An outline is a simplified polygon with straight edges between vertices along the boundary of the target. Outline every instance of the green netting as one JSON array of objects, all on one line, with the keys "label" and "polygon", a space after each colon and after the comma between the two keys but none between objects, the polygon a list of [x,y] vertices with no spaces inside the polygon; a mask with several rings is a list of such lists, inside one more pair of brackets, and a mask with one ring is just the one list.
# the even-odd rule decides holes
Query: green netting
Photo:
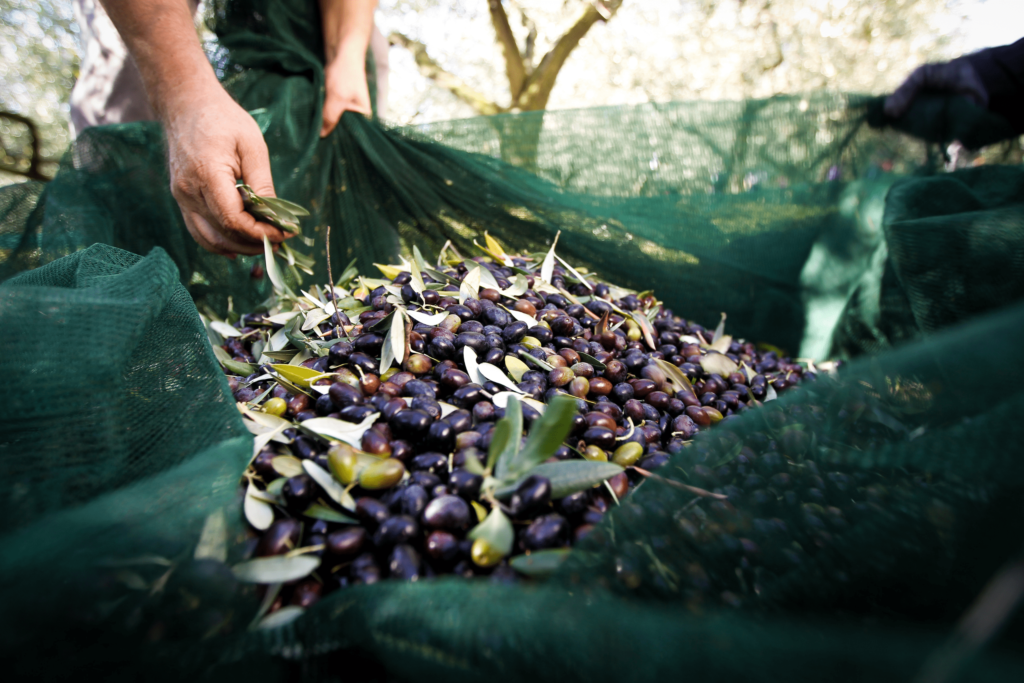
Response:
[{"label": "green netting", "polygon": [[[317,256],[317,281],[324,282],[324,232],[331,224],[334,267],[356,257],[364,271],[414,244],[428,254],[450,239],[465,253],[486,229],[512,250],[540,250],[560,229],[559,254],[619,284],[656,291],[676,312],[708,325],[728,311],[730,332],[818,359],[838,353],[858,360],[711,431],[661,469],[672,481],[721,491],[729,500],[704,499],[668,483],[648,482],[611,515],[559,574],[541,586],[446,580],[358,587],[334,593],[293,624],[275,631],[249,631],[260,600],[226,570],[246,546],[236,481],[252,450],[194,305],[250,311],[269,294],[269,282],[250,278],[251,258],[233,262],[201,252],[188,236],[169,192],[161,131],[151,123],[92,129],[75,144],[55,181],[0,191],[0,359],[9,387],[0,416],[0,506],[5,522],[0,559],[0,642],[15,677],[67,678],[96,670],[108,678],[312,679],[591,680],[690,676],[711,680],[909,680],[929,663],[962,680],[1021,680],[1019,618],[983,656],[973,652],[974,631],[955,637],[954,624],[1000,568],[1021,555],[1024,470],[1019,455],[1024,336],[1024,173],[1020,167],[983,167],[941,175],[937,148],[868,126],[872,101],[830,93],[734,103],[698,102],[510,115],[394,130],[349,114],[327,140],[318,140],[322,75],[316,2],[238,2],[215,7],[224,83],[261,124],[270,149],[277,193],[313,210],[297,249]],[[942,142],[955,126],[943,125],[931,137]]]}]

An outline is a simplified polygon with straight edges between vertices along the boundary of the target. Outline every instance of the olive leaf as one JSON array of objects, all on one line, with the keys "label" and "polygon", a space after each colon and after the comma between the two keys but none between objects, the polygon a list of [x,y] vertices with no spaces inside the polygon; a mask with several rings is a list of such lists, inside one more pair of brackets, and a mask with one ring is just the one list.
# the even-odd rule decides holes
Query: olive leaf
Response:
[{"label": "olive leaf", "polygon": [[289,478],[303,474],[303,461],[289,455],[275,456],[271,461],[271,466],[279,475]]},{"label": "olive leaf", "polygon": [[570,273],[575,278],[593,292],[594,289],[582,274],[581,274],[568,263],[556,254],[555,257]]},{"label": "olive leaf", "polygon": [[280,608],[275,612],[262,619],[255,627],[255,629],[262,630],[277,628],[284,626],[293,622],[303,615],[306,610],[302,607],[294,605],[287,605]]},{"label": "olive leaf", "polygon": [[496,407],[502,408],[506,408],[510,398],[515,398],[523,403],[531,406],[540,413],[544,413],[547,407],[543,402],[534,399],[524,394],[519,394],[509,391],[504,391],[493,395],[492,402]]},{"label": "olive leaf", "polygon": [[518,398],[510,397],[505,408],[505,417],[497,422],[489,449],[488,468],[492,470],[499,479],[505,478],[509,473],[509,467],[515,460],[519,452],[523,427],[522,409]]},{"label": "olive leaf", "polygon": [[738,370],[738,365],[725,355],[718,353],[710,353],[701,357],[700,362],[702,367],[707,374],[718,374],[724,377]]},{"label": "olive leaf", "polygon": [[348,491],[333,477],[331,473],[324,469],[319,465],[311,460],[303,460],[301,466],[305,471],[328,495],[334,501],[346,509],[354,511],[356,506],[354,499]]},{"label": "olive leaf", "polygon": [[677,393],[684,391],[690,394],[695,394],[693,387],[688,377],[675,365],[662,359],[655,359],[656,366],[664,372],[670,385],[672,385],[674,392]]},{"label": "olive leaf", "polygon": [[256,490],[251,481],[247,488],[244,503],[244,511],[246,518],[253,527],[261,531],[265,531],[272,523],[274,519],[274,512],[272,506],[266,502],[254,497],[253,492]]},{"label": "olive leaf", "polygon": [[471,298],[478,299],[482,267],[478,265],[469,271],[460,284],[459,303],[464,305],[466,298]]},{"label": "olive leaf", "polygon": [[227,562],[228,548],[228,539],[227,518],[223,509],[218,509],[208,515],[204,521],[199,540],[193,554],[195,560],[210,559],[223,563]]},{"label": "olive leaf", "polygon": [[584,353],[579,353],[580,360],[593,366],[597,370],[606,370],[606,365],[598,360],[594,357],[588,354]]},{"label": "olive leaf", "polygon": [[479,372],[479,365],[477,361],[477,355],[474,349],[467,345],[463,347],[464,364],[466,368],[466,371],[470,378],[471,382],[481,385],[486,384],[486,378]]},{"label": "olive leaf", "polygon": [[770,382],[766,387],[766,392],[764,400],[765,402],[778,399],[777,391],[774,388]]},{"label": "olive leaf", "polygon": [[555,249],[560,235],[560,231],[558,231],[554,239],[551,247],[543,261],[540,272],[540,279],[550,284],[553,276],[553,272],[555,261]]},{"label": "olive leaf", "polygon": [[554,369],[551,365],[546,362],[535,357],[524,351],[520,351],[519,354],[520,358],[536,366],[545,372],[549,372]]},{"label": "olive leaf", "polygon": [[[373,264],[389,281],[393,281],[402,272],[404,272],[402,266],[388,265],[375,263]],[[371,281],[367,280],[368,284]]]},{"label": "olive leaf", "polygon": [[241,192],[245,209],[257,218],[286,231],[297,235],[302,234],[297,219],[311,215],[304,207],[284,199],[273,197],[262,197],[256,194],[254,190],[242,181],[238,181],[236,186]]},{"label": "olive leaf", "polygon": [[528,471],[554,455],[572,429],[573,418],[577,411],[576,399],[569,396],[559,395],[552,398],[546,411],[532,424],[526,443],[519,452],[511,455],[503,473],[498,473],[499,477],[514,477]]},{"label": "olive leaf", "polygon": [[517,320],[526,323],[532,327],[537,325],[538,321],[534,317],[520,311],[503,307],[509,314]]},{"label": "olive leaf", "polygon": [[500,287],[496,279],[489,269],[488,269],[480,265],[480,286],[483,288],[488,288],[500,291]]},{"label": "olive leaf", "polygon": [[526,292],[529,287],[527,278],[521,274],[517,274],[510,287],[504,290],[500,290],[501,296],[512,298],[520,296]]},{"label": "olive leaf", "polygon": [[634,312],[631,316],[640,328],[645,341],[649,347],[653,350],[656,348],[655,331],[650,321],[646,316]]},{"label": "olive leaf", "polygon": [[512,391],[518,393],[525,393],[520,389],[495,365],[488,363],[482,363],[477,366],[478,373],[486,380],[507,387]]},{"label": "olive leaf", "polygon": [[429,326],[436,326],[447,317],[448,313],[444,311],[434,315],[430,315],[420,311],[407,311],[408,315],[416,321]]},{"label": "olive leaf", "polygon": [[281,583],[303,578],[307,576],[320,566],[320,558],[307,554],[288,557],[284,556],[267,557],[248,560],[232,567],[232,572],[238,580],[246,583],[269,584]]},{"label": "olive leaf", "polygon": [[219,334],[223,337],[239,337],[242,333],[233,326],[221,321],[214,320],[209,323],[209,327]]},{"label": "olive leaf", "polygon": [[329,522],[354,525],[359,523],[357,520],[350,517],[330,508],[320,504],[314,503],[307,508],[303,514],[305,516]]},{"label": "olive leaf", "polygon": [[589,489],[597,485],[623,471],[622,467],[614,463],[608,462],[580,460],[568,460],[552,463],[545,463],[538,465],[527,472],[514,483],[505,485],[495,491],[495,497],[506,498],[513,494],[521,481],[527,476],[535,475],[547,478],[551,483],[552,489],[551,498],[554,500],[576,492]]},{"label": "olive leaf", "polygon": [[509,563],[512,568],[524,575],[534,578],[544,578],[555,572],[568,557],[571,551],[566,548],[533,551],[527,555],[519,555],[510,559]]},{"label": "olive leaf", "polygon": [[221,346],[213,346],[212,348],[215,356],[222,366],[233,374],[245,377],[251,375],[255,370],[255,366],[251,364],[238,361],[235,361]]},{"label": "olive leaf", "polygon": [[277,364],[271,366],[275,373],[289,382],[297,386],[308,389],[314,381],[330,376],[330,373],[323,373],[317,370],[297,365],[283,364]]},{"label": "olive leaf", "polygon": [[466,534],[468,538],[474,540],[483,539],[496,551],[503,555],[507,555],[511,552],[514,540],[514,531],[511,521],[498,507],[494,507],[485,519]]},{"label": "olive leaf", "polygon": [[460,281],[456,278],[446,274],[439,270],[427,268],[422,271],[435,280],[447,284],[459,285]]},{"label": "olive leaf", "polygon": [[293,295],[286,283],[274,256],[271,244],[268,238],[264,235],[263,239],[264,245],[264,252],[266,267],[266,272],[275,290],[291,295]]},{"label": "olive leaf", "polygon": [[327,417],[312,418],[299,423],[300,428],[327,439],[342,441],[356,448],[360,448],[362,436],[374,423],[381,413],[373,413],[357,424],[350,423],[340,419]]},{"label": "olive leaf", "polygon": [[529,370],[529,367],[523,362],[516,357],[511,355],[506,355],[504,359],[506,367],[513,378],[517,382],[521,382],[523,374]]},{"label": "olive leaf", "polygon": [[396,308],[393,313],[394,317],[391,323],[387,337],[385,338],[384,349],[382,353],[380,372],[382,375],[390,366],[391,360],[385,365],[385,353],[390,354],[396,364],[400,367],[405,357],[406,331],[406,324],[403,308]]}]

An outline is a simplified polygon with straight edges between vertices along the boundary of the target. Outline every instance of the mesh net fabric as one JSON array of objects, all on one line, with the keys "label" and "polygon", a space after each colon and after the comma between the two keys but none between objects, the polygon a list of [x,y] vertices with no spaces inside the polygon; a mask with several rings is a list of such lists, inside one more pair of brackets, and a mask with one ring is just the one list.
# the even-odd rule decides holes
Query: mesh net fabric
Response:
[{"label": "mesh net fabric", "polygon": [[[355,257],[364,271],[415,243],[427,255],[450,239],[467,254],[485,229],[513,250],[540,250],[561,230],[558,253],[616,283],[655,291],[677,312],[708,325],[727,310],[729,332],[817,358],[836,352],[860,359],[702,436],[620,506],[557,575],[541,586],[447,580],[357,587],[333,594],[292,625],[266,633],[247,630],[259,601],[225,569],[241,555],[244,536],[236,481],[252,451],[194,305],[249,310],[267,297],[269,282],[250,279],[251,258],[232,262],[201,252],[190,239],[168,190],[162,134],[150,123],[92,129],[69,151],[57,180],[0,191],[0,347],[9,387],[0,418],[2,536],[0,642],[15,675],[62,678],[107,665],[106,678],[180,678],[202,673],[222,680],[347,679],[543,680],[645,678],[674,675],[755,681],[804,676],[827,680],[908,680],[937,652],[959,651],[946,637],[988,580],[1023,549],[1020,502],[1024,471],[1016,454],[1022,405],[1024,174],[1018,166],[934,174],[927,146],[868,126],[872,101],[830,94],[733,103],[680,103],[482,118],[397,130],[349,114],[327,140],[318,139],[322,72],[315,2],[238,2],[214,4],[223,82],[265,130],[278,194],[312,209],[301,251],[321,255],[328,224],[335,269]],[[1019,618],[990,651],[958,670],[963,679],[1021,680]],[[729,501],[700,498],[678,484],[726,491]]]}]

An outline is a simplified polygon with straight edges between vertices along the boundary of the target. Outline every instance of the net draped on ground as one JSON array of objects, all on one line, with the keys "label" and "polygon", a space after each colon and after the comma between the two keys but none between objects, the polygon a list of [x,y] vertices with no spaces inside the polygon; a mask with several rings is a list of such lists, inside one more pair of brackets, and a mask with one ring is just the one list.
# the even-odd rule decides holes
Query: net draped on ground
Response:
[{"label": "net draped on ground", "polygon": [[[92,129],[70,151],[55,181],[7,187],[0,194],[0,343],[9,388],[0,417],[0,504],[6,523],[0,560],[0,633],[15,674],[59,677],[106,664],[111,678],[207,676],[245,680],[370,678],[596,680],[681,675],[750,681],[807,675],[826,680],[907,680],[950,645],[953,626],[995,573],[1024,550],[1020,521],[1024,466],[1018,456],[1024,380],[1024,174],[1019,166],[987,166],[940,174],[935,147],[869,125],[875,101],[833,94],[726,103],[694,102],[510,115],[395,129],[348,114],[330,138],[318,140],[322,72],[315,2],[237,2],[214,6],[224,83],[265,130],[278,194],[312,209],[295,249],[322,255],[327,224],[336,270],[355,257],[365,273],[415,244],[428,255],[450,239],[465,255],[486,229],[512,251],[543,249],[560,229],[558,254],[616,283],[657,293],[676,312],[709,326],[726,310],[728,331],[808,358],[849,357],[849,365],[710,432],[659,472],[675,482],[740,489],[727,504],[708,502],[665,482],[645,482],[547,584],[510,586],[452,580],[358,587],[335,593],[289,627],[265,633],[247,630],[259,601],[226,570],[239,557],[244,533],[236,481],[252,451],[195,309],[249,311],[269,295],[269,282],[250,278],[251,258],[231,262],[202,252],[190,239],[168,190],[162,134],[152,123]],[[1018,618],[983,655],[960,662],[965,679],[1020,680],[1023,663],[1009,654],[1022,638]],[[794,493],[795,505],[758,503],[744,485],[752,474]],[[755,542],[766,570],[746,576],[736,553],[739,538]],[[804,495],[820,481],[825,500],[814,504]]]}]

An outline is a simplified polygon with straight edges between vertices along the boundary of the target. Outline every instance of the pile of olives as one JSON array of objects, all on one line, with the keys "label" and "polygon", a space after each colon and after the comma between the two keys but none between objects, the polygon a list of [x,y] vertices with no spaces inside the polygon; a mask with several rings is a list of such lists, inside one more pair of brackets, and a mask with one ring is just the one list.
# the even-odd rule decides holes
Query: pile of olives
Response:
[{"label": "pile of olives", "polygon": [[[369,584],[387,578],[415,580],[446,574],[515,580],[515,556],[571,546],[590,532],[612,508],[702,431],[816,375],[799,363],[676,316],[651,295],[626,292],[556,265],[543,282],[535,259],[511,258],[511,266],[483,256],[422,273],[398,272],[386,286],[352,291],[357,307],[339,310],[305,333],[324,345],[325,352],[302,361],[301,366],[325,374],[303,392],[273,379],[277,361],[260,365],[252,343],[283,328],[267,314],[244,314],[223,347],[235,363],[251,363],[256,370],[246,378],[227,372],[235,399],[249,410],[287,419],[293,424],[254,457],[242,483],[273,500],[274,519],[265,530],[251,529],[250,557],[259,558],[306,552],[323,560],[312,575],[285,585],[270,611],[285,605],[309,606],[326,593],[351,584]],[[472,349],[477,360],[500,368],[520,391],[524,435],[556,395],[572,396],[577,408],[568,438],[552,453],[551,462],[579,459],[617,464],[623,469],[600,485],[555,498],[550,480],[528,475],[504,502],[482,499],[483,469],[506,404],[497,399],[511,387],[490,381],[476,383],[464,349]],[[379,373],[388,331],[381,323],[398,307],[437,320],[433,326],[409,317],[401,365]],[[515,544],[506,556],[466,535],[497,504],[513,523]],[[326,439],[301,428],[304,421],[327,416],[357,425],[376,413],[377,418],[355,445]],[[310,473],[280,467],[280,456],[315,463],[345,489],[351,504],[341,506]],[[477,266],[487,270],[497,288],[482,286],[466,297],[462,283]],[[678,372],[687,378],[686,388],[672,377]],[[705,485],[716,487],[715,473],[710,472]],[[723,366],[732,372],[708,372]]]}]

